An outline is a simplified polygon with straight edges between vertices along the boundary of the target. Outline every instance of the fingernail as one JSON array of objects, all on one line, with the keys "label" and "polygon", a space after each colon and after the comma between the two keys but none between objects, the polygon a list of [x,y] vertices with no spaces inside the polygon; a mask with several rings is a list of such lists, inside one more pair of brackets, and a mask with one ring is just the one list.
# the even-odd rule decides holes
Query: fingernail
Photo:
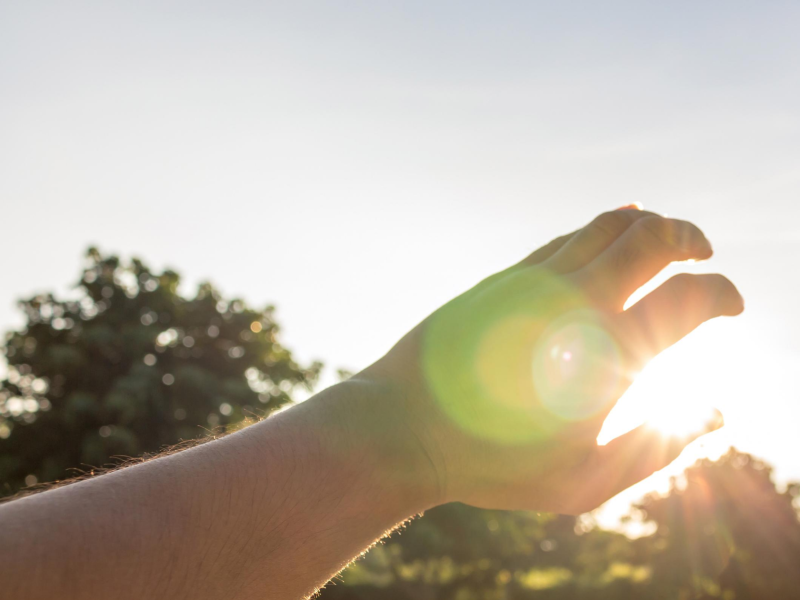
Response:
[{"label": "fingernail", "polygon": [[639,211],[643,210],[643,205],[639,202],[635,202],[618,208],[615,210],[639,210]]}]

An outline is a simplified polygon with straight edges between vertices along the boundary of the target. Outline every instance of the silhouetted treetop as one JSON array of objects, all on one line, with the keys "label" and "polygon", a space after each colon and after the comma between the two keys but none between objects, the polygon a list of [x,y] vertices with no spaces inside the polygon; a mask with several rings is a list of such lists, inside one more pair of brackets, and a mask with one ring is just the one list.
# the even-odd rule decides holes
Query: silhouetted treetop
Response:
[{"label": "silhouetted treetop", "polygon": [[240,299],[226,299],[209,283],[200,284],[193,298],[179,295],[180,276],[173,270],[155,272],[137,258],[127,262],[90,247],[75,293],[65,300],[47,292],[19,302],[27,325],[6,335],[4,351],[8,365],[7,378],[0,383],[0,479],[5,484],[0,494],[12,493],[27,482],[48,481],[71,475],[70,469],[88,469],[106,464],[115,456],[137,456],[158,451],[177,442],[206,435],[209,429],[232,426],[274,410],[291,401],[293,391],[299,386],[310,389],[318,375],[320,364],[300,366],[280,343],[272,305],[257,311]]}]

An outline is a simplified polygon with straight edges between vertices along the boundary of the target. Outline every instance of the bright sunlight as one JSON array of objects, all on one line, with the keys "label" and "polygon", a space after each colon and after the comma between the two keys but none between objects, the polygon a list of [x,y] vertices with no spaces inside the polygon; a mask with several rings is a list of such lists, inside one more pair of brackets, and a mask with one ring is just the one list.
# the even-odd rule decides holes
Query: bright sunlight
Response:
[{"label": "bright sunlight", "polygon": [[[597,440],[603,444],[644,423],[668,436],[692,436],[704,430],[719,417],[717,411],[721,412],[726,426],[690,444],[672,464],[610,500],[596,514],[597,521],[608,527],[620,527],[619,517],[626,512],[631,502],[650,492],[667,493],[671,477],[680,477],[684,469],[700,458],[718,459],[733,444],[741,441],[741,422],[747,420],[748,396],[753,392],[737,386],[737,378],[731,376],[731,369],[739,368],[735,354],[736,336],[743,334],[723,326],[731,323],[708,322],[652,360],[640,374],[609,415]],[[626,304],[626,309],[678,272],[712,272],[714,267],[706,263],[680,263],[672,265],[632,296]],[[633,521],[621,527],[635,537],[649,532]]]}]

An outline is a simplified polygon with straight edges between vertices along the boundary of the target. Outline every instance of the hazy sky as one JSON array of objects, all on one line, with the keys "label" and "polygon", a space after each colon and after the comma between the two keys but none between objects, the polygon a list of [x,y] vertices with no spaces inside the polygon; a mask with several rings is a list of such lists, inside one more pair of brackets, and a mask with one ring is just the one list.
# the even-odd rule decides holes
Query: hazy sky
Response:
[{"label": "hazy sky", "polygon": [[0,2],[0,197],[3,203],[4,283],[0,292],[0,328],[22,323],[13,301],[37,291],[64,288],[76,279],[87,244],[180,270],[191,289],[198,280],[211,279],[228,295],[241,295],[255,306],[275,302],[286,343],[304,359],[321,358],[331,367],[363,368],[439,304],[555,236],[580,226],[598,212],[637,200],[659,212],[692,220],[705,228],[717,257],[693,270],[721,270],[737,282],[747,301],[746,315],[706,326],[668,355],[669,375],[642,381],[648,398],[713,401],[728,417],[723,439],[775,463],[780,476],[799,478],[800,306],[800,2],[303,2]]}]

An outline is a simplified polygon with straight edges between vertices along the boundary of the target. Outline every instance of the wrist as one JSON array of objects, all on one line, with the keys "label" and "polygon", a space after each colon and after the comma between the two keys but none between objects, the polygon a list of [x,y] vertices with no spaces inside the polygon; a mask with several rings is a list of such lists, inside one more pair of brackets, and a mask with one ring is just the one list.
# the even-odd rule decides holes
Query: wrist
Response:
[{"label": "wrist", "polygon": [[317,398],[336,412],[345,452],[349,454],[362,471],[370,486],[379,497],[406,516],[418,513],[445,502],[437,460],[425,441],[424,426],[408,407],[409,401],[406,391],[386,380],[362,373],[321,393]]}]

